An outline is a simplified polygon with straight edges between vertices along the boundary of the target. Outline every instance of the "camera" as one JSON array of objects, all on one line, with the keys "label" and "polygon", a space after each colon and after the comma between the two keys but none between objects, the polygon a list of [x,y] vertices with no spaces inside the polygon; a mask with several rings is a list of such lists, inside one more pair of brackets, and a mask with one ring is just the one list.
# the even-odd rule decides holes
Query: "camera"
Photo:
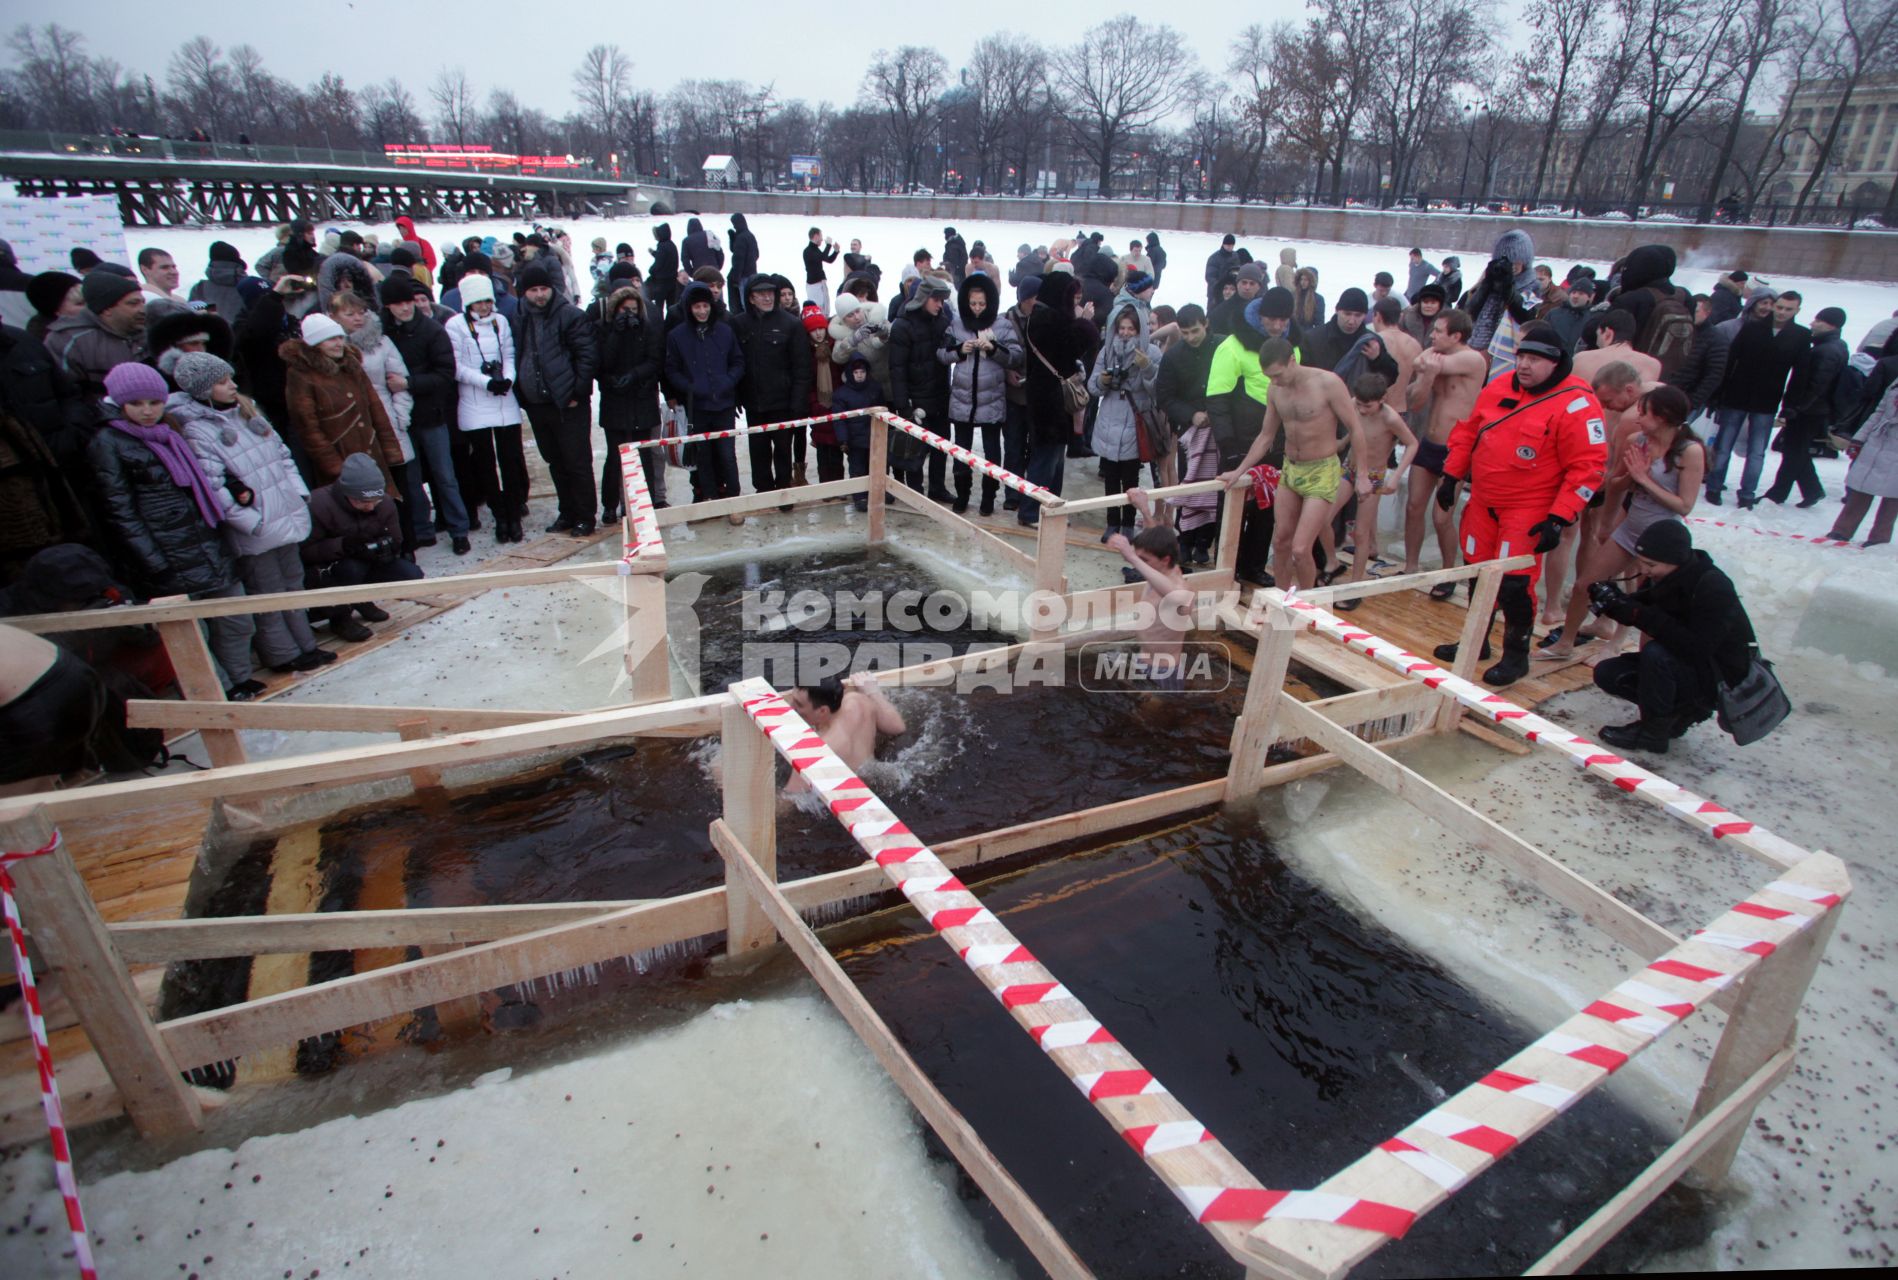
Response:
[{"label": "camera", "polygon": [[479,367],[480,371],[483,376],[491,379],[501,377],[503,366],[500,360],[483,360]]},{"label": "camera", "polygon": [[1611,581],[1598,581],[1589,585],[1587,591],[1592,611],[1599,614],[1611,606],[1629,600],[1629,596]]},{"label": "camera", "polygon": [[1104,385],[1113,385],[1117,386],[1124,382],[1129,372],[1125,366],[1110,366],[1101,373],[1101,380]]}]

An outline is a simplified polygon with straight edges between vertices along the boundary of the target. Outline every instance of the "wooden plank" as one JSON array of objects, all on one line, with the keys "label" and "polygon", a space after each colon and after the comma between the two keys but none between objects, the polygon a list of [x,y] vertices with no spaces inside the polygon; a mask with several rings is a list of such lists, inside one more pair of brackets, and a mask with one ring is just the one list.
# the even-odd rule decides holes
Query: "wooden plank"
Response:
[{"label": "wooden plank", "polygon": [[654,575],[635,575],[621,579],[626,639],[624,657],[630,685],[629,702],[635,705],[663,702],[671,696],[669,637],[664,578]]},{"label": "wooden plank", "polygon": [[310,788],[390,776],[420,765],[450,767],[626,736],[657,727],[713,722],[726,695],[709,695],[650,706],[581,713],[551,720],[466,733],[421,742],[355,747],[192,773],[170,774],[130,782],[105,784],[31,798],[0,800],[0,821],[14,820],[41,804],[54,819],[116,812],[125,808],[301,787]]},{"label": "wooden plank", "polygon": [[[753,850],[775,880],[777,862],[776,815],[777,806],[776,754],[770,741],[732,694],[724,707],[720,760],[723,821],[748,849]],[[733,960],[750,959],[772,944],[775,934],[754,898],[728,861],[726,868],[727,956]]]},{"label": "wooden plank", "polygon": [[1697,1121],[1651,1165],[1523,1273],[1531,1276],[1572,1274],[1680,1178],[1683,1172],[1713,1146],[1744,1125],[1751,1112],[1789,1072],[1796,1058],[1793,1048],[1787,1047],[1767,1060],[1742,1087]]},{"label": "wooden plank", "polygon": [[[41,1000],[43,1022],[49,1033],[80,1025],[79,1015],[65,991],[57,970],[42,972],[36,966],[35,975]],[[165,975],[163,968],[142,968],[131,974],[133,985],[149,1015],[157,1008]],[[0,1016],[0,1046],[29,1041],[30,1033],[25,1018]],[[12,961],[9,956],[4,962],[5,968],[0,978],[13,979]]]},{"label": "wooden plank", "polygon": [[562,718],[572,712],[516,709],[479,709],[280,702],[244,703],[135,699],[127,701],[127,716],[130,726],[168,729],[241,728],[286,731],[366,732],[397,732],[404,721],[424,718],[444,732],[476,730]]},{"label": "wooden plank", "polygon": [[921,494],[903,482],[891,479],[887,488],[900,503],[926,516],[958,536],[975,541],[978,546],[1000,556],[1030,577],[1035,574],[1036,562],[1034,557],[1008,543],[996,535]]},{"label": "wooden plank", "polygon": [[[1064,572],[1068,519],[1049,508],[1044,508],[1039,517],[1033,592],[1066,595],[1068,582]],[[1034,614],[1031,626],[1031,639],[1046,640],[1060,626],[1048,627],[1046,618],[1037,610]]]},{"label": "wooden plank", "polygon": [[[1071,501],[1065,500],[1050,505],[1045,509],[1071,516],[1127,505],[1124,494],[1105,494],[1099,497]],[[1184,483],[1167,487],[1147,489],[1148,495],[1157,500],[1162,500],[1223,491],[1226,487],[1216,479]]]},{"label": "wooden plank", "polygon": [[1247,496],[1249,491],[1247,487],[1241,486],[1227,491],[1222,501],[1222,514],[1214,563],[1217,568],[1230,572],[1235,571]]},{"label": "wooden plank", "polygon": [[[175,620],[157,623],[157,629],[181,691],[186,698],[207,701],[226,701],[226,692],[197,621]],[[200,735],[214,768],[243,764],[248,758],[238,733],[226,730],[205,730]],[[190,603],[186,595],[163,597],[161,604]]]},{"label": "wooden plank", "polygon": [[664,508],[654,512],[661,528],[732,515],[774,511],[783,506],[807,506],[838,497],[867,492],[870,483],[866,476],[807,485],[791,489],[775,490]]},{"label": "wooden plank", "polygon": [[[1475,680],[1483,648],[1490,634],[1503,572],[1495,562],[1486,562],[1479,567],[1475,587],[1459,637],[1457,655],[1451,667],[1453,674],[1467,680]],[[1458,699],[1447,697],[1442,700],[1435,726],[1439,733],[1455,731],[1464,713]]]},{"label": "wooden plank", "polygon": [[[441,772],[439,768],[427,766],[416,766],[407,771],[413,788],[418,791],[441,788]],[[426,716],[402,722],[398,727],[399,736],[404,741],[424,741],[432,737],[431,722]]]},{"label": "wooden plank", "polygon": [[[179,1065],[152,1023],[145,1006],[69,854],[63,847],[12,863],[21,915],[80,1017],[86,1036],[109,1071],[125,1108],[142,1135],[152,1137],[189,1132],[201,1127],[202,1113],[197,1098],[181,1078]],[[42,810],[0,824],[0,849],[19,852],[40,849],[54,838],[54,826]]]},{"label": "wooden plank", "polygon": [[1362,598],[1397,592],[1424,589],[1446,582],[1459,582],[1477,576],[1485,564],[1493,564],[1503,573],[1532,566],[1535,558],[1532,554],[1502,560],[1464,565],[1406,575],[1398,575],[1299,591],[1298,598],[1312,603],[1326,605],[1337,598]]},{"label": "wooden plank", "polygon": [[745,891],[918,1113],[922,1115],[1049,1275],[1059,1280],[1092,1275],[1023,1188],[1008,1173],[966,1119],[937,1088],[775,884],[722,819],[711,824],[713,842]]},{"label": "wooden plank", "polygon": [[1279,709],[1288,730],[1308,738],[1449,830],[1453,835],[1492,855],[1554,900],[1576,911],[1588,922],[1643,956],[1651,959],[1679,945],[1679,939],[1663,927],[1558,862],[1379,749],[1334,724],[1309,707],[1284,696]]},{"label": "wooden plank", "polygon": [[1443,697],[1435,691],[1421,685],[1407,684],[1369,689],[1317,700],[1303,704],[1309,709],[1344,727],[1352,727],[1369,722],[1406,715],[1435,706]]},{"label": "wooden plank", "polygon": [[1531,754],[1532,748],[1520,740],[1497,733],[1486,725],[1466,717],[1457,722],[1459,731],[1513,755],[1522,756]]},{"label": "wooden plank", "polygon": [[868,465],[868,545],[878,545],[886,539],[886,502],[887,488],[890,481],[888,454],[890,428],[884,418],[879,415],[872,418],[870,451]]},{"label": "wooden plank", "polygon": [[1282,609],[1268,614],[1266,631],[1260,639],[1248,680],[1243,709],[1234,729],[1234,743],[1223,797],[1229,804],[1257,793],[1269,750],[1275,740],[1277,715],[1283,694],[1283,689],[1296,635]]},{"label": "wooden plank", "polygon": [[573,566],[551,565],[547,567],[456,575],[405,582],[367,584],[174,603],[157,603],[106,610],[24,616],[6,619],[8,625],[42,634],[281,611],[292,609],[310,609],[383,600],[426,600],[434,597],[463,596],[500,588],[619,576],[618,561]]}]

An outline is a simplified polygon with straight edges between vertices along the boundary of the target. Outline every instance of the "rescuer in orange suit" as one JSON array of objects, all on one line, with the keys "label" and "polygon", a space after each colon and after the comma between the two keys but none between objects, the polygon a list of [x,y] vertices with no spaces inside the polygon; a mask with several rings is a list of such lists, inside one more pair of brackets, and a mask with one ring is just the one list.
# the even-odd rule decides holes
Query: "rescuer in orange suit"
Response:
[{"label": "rescuer in orange suit", "polygon": [[[1497,601],[1505,622],[1502,659],[1483,674],[1485,683],[1503,687],[1527,674],[1541,556],[1557,547],[1563,529],[1576,521],[1604,483],[1608,444],[1604,413],[1589,384],[1573,374],[1571,357],[1553,327],[1540,322],[1527,325],[1517,342],[1517,369],[1486,384],[1467,418],[1453,427],[1437,501],[1446,511],[1454,505],[1458,485],[1467,479],[1471,488],[1460,524],[1462,554],[1468,564],[1533,552],[1538,558],[1531,568],[1504,576]],[[1457,644],[1438,645],[1434,656],[1443,663],[1455,660]],[[1490,657],[1486,631],[1481,656]]]}]

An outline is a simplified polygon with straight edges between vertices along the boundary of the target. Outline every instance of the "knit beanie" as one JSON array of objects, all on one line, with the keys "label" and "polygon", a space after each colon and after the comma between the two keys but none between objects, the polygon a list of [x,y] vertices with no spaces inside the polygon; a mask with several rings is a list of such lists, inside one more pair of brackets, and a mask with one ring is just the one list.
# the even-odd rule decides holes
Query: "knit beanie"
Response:
[{"label": "knit beanie", "polygon": [[1254,283],[1262,285],[1266,283],[1267,277],[1264,267],[1255,262],[1249,262],[1237,268],[1236,279],[1241,280],[1249,280]]},{"label": "knit beanie", "polygon": [[1682,521],[1670,518],[1658,521],[1648,527],[1637,540],[1635,556],[1663,564],[1678,566],[1687,564],[1692,557],[1693,549],[1690,531]]},{"label": "knit beanie", "polygon": [[386,483],[380,468],[367,453],[357,452],[351,454],[344,460],[338,476],[337,487],[344,497],[358,499],[380,499],[386,496]]},{"label": "knit beanie", "polygon": [[133,280],[115,273],[99,270],[88,271],[82,282],[82,294],[87,307],[93,314],[100,314],[114,306],[128,295],[139,291],[139,285]]},{"label": "knit beanie", "polygon": [[1125,290],[1132,294],[1137,294],[1154,287],[1154,282],[1151,275],[1138,269],[1128,271],[1124,285]]},{"label": "knit beanie", "polygon": [[493,302],[495,297],[492,283],[488,277],[478,274],[471,274],[463,277],[458,285],[462,307],[466,308],[477,302]]},{"label": "knit beanie", "polygon": [[170,390],[161,374],[151,366],[136,362],[124,362],[113,367],[105,376],[104,383],[107,394],[114,403],[122,406],[134,400],[167,400]]},{"label": "knit beanie", "polygon": [[1282,287],[1274,287],[1265,291],[1259,300],[1261,318],[1290,320],[1294,313],[1294,298],[1291,291]]},{"label": "knit beanie", "polygon": [[833,315],[838,318],[846,317],[863,308],[865,304],[861,298],[853,294],[847,293],[840,293],[835,301]]},{"label": "knit beanie", "polygon": [[301,326],[302,341],[308,346],[314,347],[329,339],[347,336],[339,323],[323,312],[314,312],[303,319]]},{"label": "knit beanie", "polygon": [[25,292],[30,304],[38,314],[50,317],[56,313],[73,286],[80,283],[80,277],[66,272],[49,271],[35,275],[28,283]]},{"label": "knit beanie", "polygon": [[1831,306],[1822,309],[1814,316],[1815,320],[1823,321],[1832,325],[1836,328],[1843,328],[1847,321],[1847,314],[1843,309],[1835,306]]},{"label": "knit beanie", "polygon": [[1349,311],[1363,313],[1369,310],[1368,295],[1360,288],[1352,287],[1342,292],[1333,308],[1334,312],[1341,311]]},{"label": "knit beanie", "polygon": [[198,400],[209,400],[211,389],[234,374],[233,367],[226,361],[207,352],[186,352],[180,354],[172,370],[172,378],[182,392]]},{"label": "knit beanie", "polygon": [[229,262],[244,265],[243,260],[235,246],[221,240],[212,242],[208,251],[208,261],[213,262]]},{"label": "knit beanie", "polygon": [[634,263],[626,261],[616,261],[608,270],[606,279],[610,282],[620,280],[630,280],[636,277],[638,273],[637,268]]},{"label": "knit beanie", "polygon": [[516,282],[520,292],[524,293],[535,287],[553,287],[553,277],[547,266],[538,258],[528,263],[520,272]]},{"label": "knit beanie", "polygon": [[604,237],[595,237],[591,242],[590,246],[594,253],[598,254],[606,251],[608,243]]},{"label": "knit beanie", "polygon": [[379,300],[383,306],[412,301],[415,297],[417,286],[411,277],[397,274],[381,282],[378,291]]},{"label": "knit beanie", "polygon": [[1019,277],[1017,288],[1018,305],[1025,304],[1030,300],[1037,298],[1042,286],[1042,277],[1033,275]]}]

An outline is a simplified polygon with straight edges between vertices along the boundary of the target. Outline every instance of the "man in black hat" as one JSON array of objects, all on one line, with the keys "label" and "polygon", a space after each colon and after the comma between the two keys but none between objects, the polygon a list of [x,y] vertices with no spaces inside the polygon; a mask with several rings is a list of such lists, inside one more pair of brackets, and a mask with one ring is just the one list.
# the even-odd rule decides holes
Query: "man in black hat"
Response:
[{"label": "man in black hat", "polygon": [[102,269],[89,272],[80,283],[85,310],[56,319],[47,329],[46,345],[61,368],[89,399],[104,394],[104,376],[118,364],[145,360],[146,300],[137,282],[128,276]]},{"label": "man in black hat", "polygon": [[1745,677],[1757,646],[1753,628],[1731,580],[1705,552],[1694,548],[1686,525],[1670,518],[1651,525],[1635,544],[1636,574],[1642,585],[1630,595],[1611,582],[1591,587],[1591,599],[1601,615],[1644,632],[1649,639],[1637,653],[1605,659],[1593,672],[1598,689],[1636,704],[1641,714],[1633,723],[1603,727],[1600,741],[1621,749],[1666,753],[1669,742],[1712,714],[1716,704],[1715,675],[1730,684]]},{"label": "man in black hat", "polygon": [[[1484,672],[1485,683],[1502,687],[1527,674],[1541,556],[1558,547],[1562,529],[1575,522],[1604,481],[1607,452],[1606,416],[1590,385],[1572,373],[1572,360],[1556,332],[1543,321],[1527,325],[1517,341],[1517,368],[1485,385],[1469,415],[1452,429],[1436,501],[1442,510],[1454,506],[1458,485],[1467,479],[1471,488],[1459,527],[1466,564],[1533,553],[1535,563],[1505,575],[1497,597],[1505,622],[1503,659]],[[1459,647],[1454,642],[1436,647],[1437,661],[1454,662]],[[1486,627],[1481,656],[1490,656]]]},{"label": "man in black hat", "polygon": [[1339,295],[1332,317],[1303,340],[1301,358],[1305,364],[1335,371],[1358,341],[1369,309],[1368,297],[1362,289],[1353,287],[1345,290]]},{"label": "man in black hat", "polygon": [[1236,238],[1229,232],[1222,239],[1220,248],[1209,255],[1205,265],[1204,276],[1207,292],[1206,309],[1210,315],[1216,312],[1220,303],[1219,290],[1226,273],[1234,269],[1234,258]]}]

